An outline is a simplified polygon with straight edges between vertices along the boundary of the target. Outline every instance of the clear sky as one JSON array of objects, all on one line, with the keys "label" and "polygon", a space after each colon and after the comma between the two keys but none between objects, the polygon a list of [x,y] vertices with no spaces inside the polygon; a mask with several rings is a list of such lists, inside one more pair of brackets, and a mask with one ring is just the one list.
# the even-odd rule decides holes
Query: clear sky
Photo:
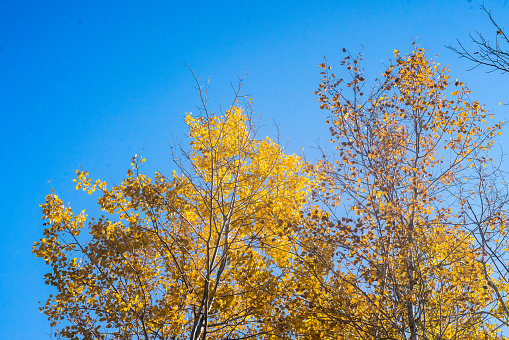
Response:
[{"label": "clear sky", "polygon": [[[303,145],[309,161],[315,158],[312,148],[318,139],[329,140],[323,114],[313,93],[320,79],[318,65],[326,57],[334,65],[343,46],[355,53],[364,45],[364,66],[370,75],[384,69],[380,61],[390,58],[394,49],[409,53],[413,37],[444,65],[450,65],[451,75],[465,81],[472,90],[472,98],[484,104],[502,120],[508,120],[509,106],[499,106],[498,102],[509,102],[509,74],[485,73],[485,69],[465,71],[472,66],[444,47],[460,40],[468,42],[468,32],[478,30],[492,39],[495,33],[478,0],[420,1],[298,1],[100,1],[86,0],[36,1],[2,0],[0,4],[0,132],[3,164],[0,168],[2,218],[0,257],[0,339],[49,339],[50,325],[38,309],[38,301],[44,302],[52,290],[44,285],[43,275],[49,268],[31,253],[33,242],[41,238],[43,229],[39,205],[52,188],[66,202],[70,202],[75,210],[92,209],[96,198],[74,190],[74,172],[80,163],[95,178],[118,183],[127,171],[132,156],[143,151],[147,161],[146,170],[149,174],[158,169],[168,174],[174,168],[169,160],[172,139],[185,133],[184,112],[195,111],[199,103],[191,74],[184,63],[206,78],[211,75],[211,105],[231,104],[233,94],[229,83],[250,70],[243,90],[254,99],[254,107],[267,125],[266,134],[273,134],[272,120],[278,123],[289,152],[299,152]],[[509,30],[509,5],[506,0],[486,0],[485,4],[502,26]],[[508,146],[509,134],[507,127],[502,143]]]}]

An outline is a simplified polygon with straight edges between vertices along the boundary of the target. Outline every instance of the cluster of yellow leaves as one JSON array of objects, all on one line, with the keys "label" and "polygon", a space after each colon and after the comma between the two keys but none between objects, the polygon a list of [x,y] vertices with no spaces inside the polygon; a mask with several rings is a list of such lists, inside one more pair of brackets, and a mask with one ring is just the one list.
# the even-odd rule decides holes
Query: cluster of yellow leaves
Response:
[{"label": "cluster of yellow leaves", "polygon": [[[41,309],[55,325],[65,319],[56,332],[66,338],[129,339],[136,337],[155,339],[192,339],[205,338],[219,339],[249,336],[272,337],[285,331],[274,326],[283,315],[281,291],[292,282],[287,272],[297,247],[292,239],[301,218],[300,213],[312,188],[311,176],[312,168],[295,155],[285,155],[281,147],[269,139],[257,140],[241,108],[233,107],[222,116],[193,118],[187,115],[191,150],[182,156],[190,160],[182,175],[174,173],[168,178],[157,172],[153,179],[139,173],[139,159],[135,158],[126,178],[118,185],[108,189],[105,182],[91,179],[86,171],[78,171],[77,189],[102,192],[98,202],[105,215],[87,220],[85,213],[75,216],[55,194],[49,195],[43,205],[43,218],[47,220],[44,239],[34,245],[34,253],[52,265],[53,272],[46,275],[46,282],[56,288],[57,292]],[[89,231],[89,237],[79,238],[82,230]]]}]

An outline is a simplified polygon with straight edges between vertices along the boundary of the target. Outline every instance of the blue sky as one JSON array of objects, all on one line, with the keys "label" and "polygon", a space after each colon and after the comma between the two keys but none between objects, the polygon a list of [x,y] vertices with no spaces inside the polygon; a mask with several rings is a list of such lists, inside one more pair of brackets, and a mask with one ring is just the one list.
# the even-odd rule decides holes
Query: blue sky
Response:
[{"label": "blue sky", "polygon": [[[487,17],[479,10],[480,0],[425,1],[186,1],[24,1],[2,0],[0,4],[0,101],[2,158],[4,162],[0,169],[3,222],[0,227],[3,241],[0,250],[0,339],[49,339],[49,323],[39,311],[37,302],[46,300],[51,291],[42,280],[48,267],[31,253],[32,243],[41,237],[43,229],[39,205],[52,188],[66,202],[70,202],[75,210],[92,209],[96,198],[74,190],[72,180],[79,163],[95,177],[118,183],[127,171],[132,156],[142,151],[147,160],[147,173],[158,169],[169,174],[174,168],[169,159],[172,139],[185,133],[184,112],[195,111],[199,101],[187,63],[195,72],[211,79],[211,105],[231,104],[233,93],[229,84],[250,69],[243,90],[254,99],[254,107],[267,125],[266,134],[274,134],[273,121],[277,122],[290,152],[299,152],[303,145],[308,159],[316,157],[311,148],[319,138],[328,140],[325,118],[312,94],[320,80],[318,64],[326,57],[332,63],[337,61],[343,46],[355,53],[364,45],[364,66],[369,76],[383,69],[381,61],[390,58],[394,49],[409,53],[413,37],[444,65],[450,65],[451,75],[465,81],[472,90],[472,98],[484,104],[501,120],[508,120],[509,106],[498,106],[499,102],[509,102],[509,74],[485,73],[486,69],[466,70],[473,66],[444,47],[460,40],[468,42],[468,32],[477,30],[493,38],[494,32]],[[485,4],[504,28],[509,29],[509,6],[506,0],[486,0]],[[507,146],[509,131],[501,142]]]}]

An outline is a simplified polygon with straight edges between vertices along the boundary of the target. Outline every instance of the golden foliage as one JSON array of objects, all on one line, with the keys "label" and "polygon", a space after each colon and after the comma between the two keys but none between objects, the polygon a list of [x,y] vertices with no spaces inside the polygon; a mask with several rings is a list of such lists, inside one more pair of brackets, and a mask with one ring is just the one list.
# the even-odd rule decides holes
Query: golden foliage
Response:
[{"label": "golden foliage", "polygon": [[[45,238],[34,245],[34,252],[52,266],[53,272],[46,275],[46,282],[56,288],[57,294],[49,299],[42,309],[54,326],[66,319],[57,332],[64,337],[75,339],[129,339],[133,338],[158,339],[210,338],[219,339],[278,333],[269,322],[279,315],[280,291],[290,279],[287,270],[274,270],[287,267],[295,251],[292,225],[299,224],[301,209],[311,188],[310,169],[298,156],[284,154],[280,146],[269,139],[258,140],[249,128],[247,117],[239,107],[233,107],[222,116],[193,118],[187,114],[191,151],[183,156],[190,161],[182,176],[174,172],[169,178],[157,172],[153,180],[140,173],[139,166],[145,159],[134,158],[127,177],[118,185],[108,189],[105,182],[91,180],[87,171],[78,171],[77,188],[90,192],[100,190],[99,206],[106,214],[89,220],[84,212],[76,216],[55,194],[48,195],[43,206],[43,216],[49,226],[44,231]],[[80,237],[83,230],[89,231],[89,237]]]},{"label": "golden foliage", "polygon": [[[323,339],[500,339],[500,325],[509,315],[505,302],[509,287],[501,277],[493,277],[484,246],[480,247],[467,226],[473,210],[465,192],[490,202],[480,187],[476,192],[465,190],[464,181],[493,163],[488,153],[503,123],[488,125],[491,116],[478,102],[469,100],[470,90],[460,81],[451,82],[448,72],[417,46],[408,56],[394,50],[395,61],[389,65],[373,88],[365,90],[365,78],[359,65],[362,56],[347,55],[341,62],[351,78],[347,81],[337,78],[326,63],[319,64],[323,78],[317,91],[321,108],[329,111],[331,142],[336,151],[312,166],[295,155],[286,155],[278,144],[268,138],[258,139],[252,118],[236,105],[222,115],[185,116],[189,132],[189,152],[181,148],[175,160],[180,172],[166,176],[158,172],[152,179],[139,172],[144,159],[135,155],[125,180],[110,188],[102,180],[93,180],[86,171],[77,171],[77,189],[100,194],[98,203],[104,215],[91,219],[83,212],[76,214],[55,194],[48,195],[42,207],[46,227],[43,237],[32,250],[52,267],[45,280],[58,292],[41,308],[61,337],[73,339]],[[505,237],[508,217],[499,212],[482,221],[482,230],[497,230]],[[343,87],[353,92],[348,97]]]}]

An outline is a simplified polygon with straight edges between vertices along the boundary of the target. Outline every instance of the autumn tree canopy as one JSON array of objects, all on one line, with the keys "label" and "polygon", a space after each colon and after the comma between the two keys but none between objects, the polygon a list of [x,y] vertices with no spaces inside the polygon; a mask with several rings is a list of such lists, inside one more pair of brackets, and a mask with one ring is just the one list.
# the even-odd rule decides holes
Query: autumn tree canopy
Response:
[{"label": "autumn tree canopy", "polygon": [[[464,183],[473,174],[494,162],[489,156],[494,137],[500,133],[501,123],[487,123],[493,117],[476,101],[469,99],[470,92],[462,82],[451,80],[446,69],[427,56],[425,50],[416,46],[410,55],[402,55],[394,50],[395,59],[382,75],[374,87],[366,88],[359,56],[355,58],[347,53],[341,64],[348,77],[338,78],[329,64],[321,64],[323,78],[317,92],[323,110],[328,110],[331,140],[337,152],[325,154],[322,165],[324,176],[318,193],[323,207],[315,212],[315,222],[309,224],[312,236],[307,246],[310,250],[307,260],[303,256],[303,269],[313,276],[317,265],[326,269],[314,275],[319,284],[320,303],[309,316],[317,319],[316,326],[321,335],[344,334],[344,339],[463,339],[496,338],[498,324],[490,317],[497,313],[498,306],[485,280],[485,273],[491,271],[482,260],[485,253],[476,243],[468,227]],[[477,189],[477,200],[488,195],[487,191]],[[346,295],[351,298],[337,299]]]},{"label": "autumn tree canopy", "polygon": [[104,215],[89,218],[84,211],[76,215],[54,192],[47,196],[42,208],[46,227],[43,239],[34,246],[34,253],[53,268],[46,276],[46,283],[55,287],[57,293],[49,298],[41,310],[47,315],[60,337],[74,339],[215,339],[260,337],[281,332],[274,328],[272,320],[281,313],[279,291],[292,283],[287,269],[295,248],[289,226],[300,224],[300,213],[311,189],[310,168],[299,156],[285,154],[280,146],[269,138],[258,139],[251,117],[239,107],[233,106],[222,115],[212,115],[207,111],[200,117],[185,116],[189,128],[190,150],[182,150],[177,161],[181,171],[167,176],[157,172],[151,179],[140,172],[140,166],[145,160],[135,156],[126,178],[119,185],[108,187],[105,182],[91,179],[87,171],[77,171],[77,189],[100,193],[98,203]]},{"label": "autumn tree canopy", "polygon": [[[491,184],[499,175],[490,151],[503,123],[491,123],[492,115],[470,97],[470,90],[460,81],[451,81],[448,72],[416,45],[408,56],[395,51],[394,60],[371,86],[360,66],[363,57],[347,54],[340,64],[344,70],[334,74],[331,65],[321,64],[323,78],[316,93],[322,109],[327,111],[333,153],[327,150],[316,164],[309,164],[298,156],[285,154],[281,146],[269,138],[259,138],[248,104],[242,109],[237,98],[227,112],[215,114],[204,105],[201,116],[186,115],[190,142],[174,154],[178,171],[168,175],[157,172],[151,179],[141,172],[142,157],[134,157],[126,178],[118,185],[110,187],[103,181],[92,179],[87,171],[77,171],[77,189],[99,193],[98,203],[104,215],[89,217],[84,211],[76,214],[53,192],[41,206],[45,223],[44,238],[35,244],[33,252],[52,267],[45,280],[56,291],[41,308],[60,337],[74,339],[395,339],[498,339],[509,316],[506,303],[509,286],[488,256],[489,246],[497,243],[499,255],[508,250],[499,240],[480,243],[478,236],[506,235],[507,220],[502,199],[486,214],[474,204],[494,202]],[[488,177],[482,169],[493,169]]]}]

